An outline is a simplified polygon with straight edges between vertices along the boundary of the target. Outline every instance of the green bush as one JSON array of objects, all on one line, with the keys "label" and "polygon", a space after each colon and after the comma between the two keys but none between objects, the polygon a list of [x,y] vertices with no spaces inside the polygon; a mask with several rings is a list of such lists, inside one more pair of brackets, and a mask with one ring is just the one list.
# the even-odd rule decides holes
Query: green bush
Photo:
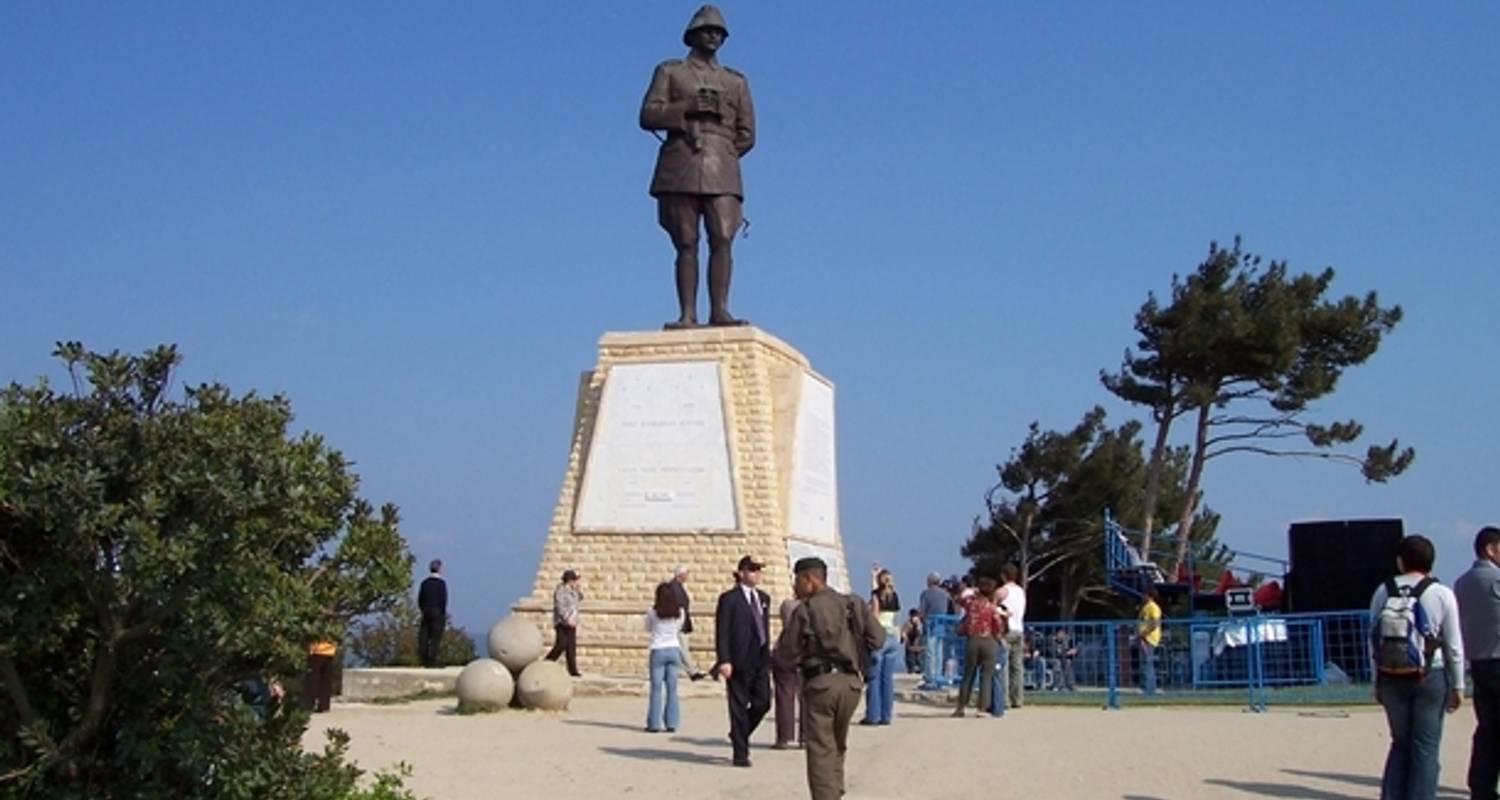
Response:
[{"label": "green bush", "polygon": [[[414,602],[408,598],[396,607],[358,622],[353,626],[347,641],[348,652],[355,664],[374,667],[397,666],[418,666],[420,662],[417,651],[418,635],[421,615]],[[452,626],[451,615],[438,649],[439,666],[464,665],[476,658],[476,648],[473,639],[464,628]]]},{"label": "green bush", "polygon": [[308,717],[276,700],[248,702],[240,687],[290,680],[304,668],[306,643],[318,637],[341,638],[350,618],[392,608],[409,590],[411,565],[394,506],[375,509],[356,495],[357,481],[344,459],[313,432],[290,436],[291,406],[284,397],[235,396],[219,384],[189,387],[176,399],[170,391],[178,351],[165,345],[138,356],[93,353],[73,342],[57,348],[71,378],[67,390],[13,384],[0,392],[0,671],[0,798],[186,798],[347,800],[351,797],[399,797],[400,773],[378,776],[369,789],[359,789],[360,770],[344,762],[348,738],[335,733],[322,753],[308,753],[301,744]]}]

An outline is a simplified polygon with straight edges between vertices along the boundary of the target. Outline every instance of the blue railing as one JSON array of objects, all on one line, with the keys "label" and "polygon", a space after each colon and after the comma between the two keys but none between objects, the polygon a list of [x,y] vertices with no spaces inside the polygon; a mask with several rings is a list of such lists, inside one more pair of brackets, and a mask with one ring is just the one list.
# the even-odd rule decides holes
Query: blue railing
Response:
[{"label": "blue railing", "polygon": [[[1159,645],[1146,647],[1136,620],[1026,623],[1022,651],[1026,688],[1038,702],[1099,703],[1107,707],[1156,702],[1193,702],[1242,703],[1258,711],[1273,703],[1358,703],[1370,698],[1371,671],[1368,652],[1369,615],[1364,610],[1313,614],[1280,614],[1162,620]],[[956,635],[957,616],[945,615],[928,620],[922,686],[932,689],[953,687],[963,678],[964,639]]]}]

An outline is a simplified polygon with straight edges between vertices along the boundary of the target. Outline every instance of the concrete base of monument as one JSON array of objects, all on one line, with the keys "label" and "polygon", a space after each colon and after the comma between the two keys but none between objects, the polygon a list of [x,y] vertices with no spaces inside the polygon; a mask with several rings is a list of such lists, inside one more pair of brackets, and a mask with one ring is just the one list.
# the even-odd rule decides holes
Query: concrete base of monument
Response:
[{"label": "concrete base of monument", "polygon": [[552,638],[553,594],[565,570],[579,573],[583,595],[577,641],[578,666],[586,673],[646,674],[642,619],[659,583],[671,579],[679,565],[688,570],[686,589],[693,600],[693,654],[701,667],[710,663],[715,597],[732,585],[731,574],[746,553],[765,564],[761,586],[771,594],[773,610],[791,593],[792,565],[803,556],[818,556],[828,564],[830,585],[847,592],[850,585],[839,532],[833,383],[814,371],[808,359],[789,344],[754,326],[663,332],[610,332],[601,337],[595,366],[581,375],[566,468],[531,593],[517,600],[511,609]]},{"label": "concrete base of monument", "polygon": [[[431,669],[404,667],[380,668],[344,668],[343,673],[343,693],[339,698],[341,702],[388,702],[423,696],[456,694],[456,680],[463,668],[454,666]],[[574,681],[574,696],[648,696],[649,686],[646,676],[586,674]],[[679,676],[678,689],[679,697],[723,697],[723,684],[708,678],[693,683],[685,676]]]}]

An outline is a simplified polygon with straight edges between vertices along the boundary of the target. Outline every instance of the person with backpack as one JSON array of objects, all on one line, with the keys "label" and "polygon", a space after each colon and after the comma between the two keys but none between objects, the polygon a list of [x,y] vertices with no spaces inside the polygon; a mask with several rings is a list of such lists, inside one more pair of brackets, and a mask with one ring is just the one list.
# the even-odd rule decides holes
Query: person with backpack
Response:
[{"label": "person with backpack", "polygon": [[1381,779],[1381,800],[1433,800],[1438,782],[1438,759],[1444,711],[1452,713],[1461,706],[1464,684],[1464,655],[1457,602],[1453,592],[1430,575],[1435,557],[1433,544],[1425,536],[1415,535],[1403,538],[1397,548],[1396,563],[1399,574],[1382,583],[1373,594],[1370,606],[1372,620],[1371,645],[1375,698],[1386,714],[1392,740]]}]

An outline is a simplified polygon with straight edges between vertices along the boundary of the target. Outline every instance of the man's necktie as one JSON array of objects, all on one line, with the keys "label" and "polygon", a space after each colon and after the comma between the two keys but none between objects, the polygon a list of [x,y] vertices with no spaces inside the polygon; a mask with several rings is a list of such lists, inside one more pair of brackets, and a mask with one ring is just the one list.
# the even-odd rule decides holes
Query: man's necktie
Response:
[{"label": "man's necktie", "polygon": [[749,601],[752,609],[752,613],[755,621],[757,637],[760,644],[764,645],[766,641],[765,621],[762,609],[758,600],[754,595],[751,595]]}]

